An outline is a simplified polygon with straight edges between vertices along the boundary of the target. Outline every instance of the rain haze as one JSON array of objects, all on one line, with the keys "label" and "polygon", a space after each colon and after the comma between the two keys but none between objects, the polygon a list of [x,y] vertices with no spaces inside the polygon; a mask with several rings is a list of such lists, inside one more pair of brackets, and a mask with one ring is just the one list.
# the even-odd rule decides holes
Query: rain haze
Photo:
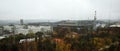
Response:
[{"label": "rain haze", "polygon": [[94,12],[96,9],[97,13],[97,19],[118,19],[120,16],[120,0],[0,0],[0,20],[12,20],[27,19],[47,19],[62,20],[70,19],[71,20],[79,20],[94,19]]},{"label": "rain haze", "polygon": [[120,51],[120,0],[0,0],[0,51],[81,51]]}]

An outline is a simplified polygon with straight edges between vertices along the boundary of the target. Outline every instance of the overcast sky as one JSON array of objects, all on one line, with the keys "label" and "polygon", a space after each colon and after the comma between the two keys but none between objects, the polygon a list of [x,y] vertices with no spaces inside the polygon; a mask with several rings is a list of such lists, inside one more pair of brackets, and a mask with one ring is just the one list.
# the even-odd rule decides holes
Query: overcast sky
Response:
[{"label": "overcast sky", "polygon": [[68,21],[68,19],[73,20],[78,20],[93,19],[95,9],[97,12],[97,19],[116,19],[120,18],[120,0],[0,0],[0,20],[7,20],[5,19],[9,20],[8,19],[12,20],[27,19],[48,19],[63,20],[67,19]]}]

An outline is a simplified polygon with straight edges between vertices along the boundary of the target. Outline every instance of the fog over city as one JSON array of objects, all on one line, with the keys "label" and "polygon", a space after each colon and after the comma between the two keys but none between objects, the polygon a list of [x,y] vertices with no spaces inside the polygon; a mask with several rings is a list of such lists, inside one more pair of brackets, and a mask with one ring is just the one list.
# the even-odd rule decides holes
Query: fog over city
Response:
[{"label": "fog over city", "polygon": [[53,20],[51,19],[56,20],[69,20],[67,19],[74,20],[79,20],[94,19],[94,12],[96,9],[97,13],[97,19],[118,19],[120,16],[120,9],[119,4],[120,6],[120,0],[0,0],[0,20],[12,20],[27,19],[27,20],[32,19],[44,19]]},{"label": "fog over city", "polygon": [[120,0],[0,0],[0,51],[81,51],[120,51]]}]

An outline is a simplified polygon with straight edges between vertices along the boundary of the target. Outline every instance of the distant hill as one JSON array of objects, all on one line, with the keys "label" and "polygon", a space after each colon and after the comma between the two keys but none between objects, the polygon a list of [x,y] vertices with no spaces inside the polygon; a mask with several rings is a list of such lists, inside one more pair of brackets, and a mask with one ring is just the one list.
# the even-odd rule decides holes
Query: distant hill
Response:
[{"label": "distant hill", "polygon": [[[5,25],[16,24],[20,24],[20,20],[0,20],[0,25]],[[59,20],[41,20],[37,19],[35,20],[23,20],[24,22],[24,24],[33,23],[46,22],[55,22]]]},{"label": "distant hill", "polygon": [[[38,24],[36,23],[43,23],[41,24],[51,22],[55,22],[64,21],[62,20],[46,20],[38,19],[35,19],[31,20],[23,20],[24,22],[24,24],[34,23]],[[0,20],[0,25],[5,25],[16,24],[20,24],[20,20]],[[118,20],[109,20],[105,19],[107,20],[103,19],[105,20],[97,20],[101,22],[101,21],[106,22],[119,22],[120,24],[120,21]],[[73,20],[76,21],[87,21],[85,20]]]}]

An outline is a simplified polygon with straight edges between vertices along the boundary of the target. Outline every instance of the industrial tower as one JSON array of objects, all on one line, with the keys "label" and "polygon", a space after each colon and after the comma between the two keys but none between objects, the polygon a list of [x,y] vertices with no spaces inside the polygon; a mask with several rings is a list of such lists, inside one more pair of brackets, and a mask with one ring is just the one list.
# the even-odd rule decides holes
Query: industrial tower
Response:
[{"label": "industrial tower", "polygon": [[94,32],[96,29],[96,19],[97,21],[96,14],[96,9],[94,15],[93,27]]}]

